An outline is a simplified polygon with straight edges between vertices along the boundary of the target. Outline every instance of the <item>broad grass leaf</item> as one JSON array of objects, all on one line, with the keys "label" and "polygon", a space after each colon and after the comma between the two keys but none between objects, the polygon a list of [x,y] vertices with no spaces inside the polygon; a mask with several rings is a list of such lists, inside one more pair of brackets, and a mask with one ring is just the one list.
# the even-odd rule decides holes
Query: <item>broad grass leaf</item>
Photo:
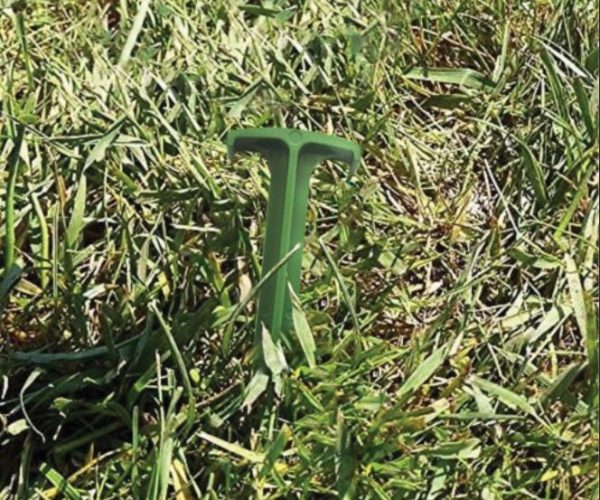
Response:
[{"label": "broad grass leaf", "polygon": [[571,303],[579,330],[585,340],[588,336],[588,332],[587,315],[584,294],[577,268],[572,256],[568,254],[565,254],[566,275]]},{"label": "broad grass leaf", "polygon": [[423,455],[447,459],[471,459],[478,458],[481,453],[480,440],[476,438],[470,438],[462,441],[446,442],[437,445],[429,449],[423,451]]},{"label": "broad grass leaf", "polygon": [[262,342],[262,351],[265,364],[275,377],[285,371],[288,368],[283,351],[280,343],[275,344],[271,335],[267,328],[263,325],[261,334]]},{"label": "broad grass leaf", "polygon": [[590,100],[586,91],[580,79],[576,78],[573,83],[573,86],[584,124],[589,137],[592,138],[595,136],[595,125],[590,108]]},{"label": "broad grass leaf", "polygon": [[72,248],[77,240],[84,225],[83,218],[84,217],[87,189],[87,183],[85,175],[81,175],[75,197],[72,216],[71,216],[67,230],[67,242],[69,247]]},{"label": "broad grass leaf", "polygon": [[425,361],[420,364],[412,374],[408,377],[400,388],[396,393],[396,397],[400,398],[415,391],[429,379],[441,365],[445,360],[447,349],[445,345],[432,353]]},{"label": "broad grass leaf", "polygon": [[315,353],[316,349],[314,338],[306,317],[302,309],[300,302],[290,286],[289,291],[292,301],[292,315],[295,332],[299,341],[308,363],[311,368],[315,367],[316,365]]},{"label": "broad grass leaf", "polygon": [[491,404],[490,400],[481,390],[478,386],[474,385],[471,387],[473,394],[479,413],[484,414],[495,414]]},{"label": "broad grass leaf", "polygon": [[56,470],[48,465],[48,464],[44,462],[40,465],[39,470],[43,475],[54,487],[57,493],[59,493],[69,500],[82,500],[79,491],[72,486],[67,479]]},{"label": "broad grass leaf", "polygon": [[443,109],[452,110],[457,108],[466,103],[468,103],[473,99],[469,96],[464,94],[438,94],[427,97],[421,104],[425,107],[431,107]]},{"label": "broad grass leaf", "polygon": [[525,173],[533,189],[536,200],[539,206],[544,207],[548,201],[548,197],[546,191],[543,174],[540,164],[534,156],[529,147],[522,141],[518,141],[520,142],[524,168],[525,168]]},{"label": "broad grass leaf", "polygon": [[273,340],[271,334],[263,324],[262,331],[262,351],[263,359],[265,364],[272,374],[272,379],[274,384],[275,392],[278,396],[282,394],[283,388],[283,374],[288,368],[282,346],[280,342],[276,344]]},{"label": "broad grass leaf", "polygon": [[130,58],[131,54],[143,27],[144,21],[149,10],[151,0],[142,0],[139,4],[138,10],[134,18],[132,26],[120,55],[118,64],[123,67]]},{"label": "broad grass leaf", "polygon": [[259,464],[264,462],[265,458],[264,454],[255,452],[247,449],[237,444],[226,441],[203,431],[199,431],[198,436],[202,439],[218,447],[229,452],[236,456],[255,464]]},{"label": "broad grass leaf", "polygon": [[557,68],[553,58],[550,55],[546,47],[544,47],[540,52],[540,56],[543,64],[546,70],[547,77],[553,98],[561,116],[565,122],[570,122],[570,116],[567,107],[567,100],[565,97],[566,88],[558,75]]},{"label": "broad grass leaf", "polygon": [[560,398],[569,391],[570,386],[579,374],[582,366],[581,363],[575,363],[568,366],[564,369],[562,371],[540,397],[541,402],[544,404],[548,404],[553,401]]},{"label": "broad grass leaf", "polygon": [[349,499],[353,498],[355,469],[356,465],[356,460],[353,452],[352,445],[353,440],[351,431],[346,424],[343,414],[339,412],[337,418],[337,440],[336,453],[337,457],[336,480],[336,485],[338,493],[338,498],[345,499]]},{"label": "broad grass leaf", "polygon": [[495,86],[493,82],[480,72],[466,68],[434,68],[418,67],[412,69],[403,76],[410,79],[441,83],[459,85],[466,88],[490,90]]},{"label": "broad grass leaf", "polygon": [[519,330],[516,336],[508,340],[506,344],[507,347],[515,349],[526,343],[530,344],[536,341],[546,333],[553,330],[553,328],[560,323],[565,321],[573,312],[571,307],[564,305],[554,305],[544,315],[537,327],[533,328],[529,328],[523,331],[523,329]]},{"label": "broad grass leaf", "polygon": [[266,389],[269,381],[269,376],[265,372],[261,370],[257,370],[245,390],[244,395],[244,399],[241,407],[250,407]]},{"label": "broad grass leaf", "polygon": [[119,133],[124,121],[123,117],[113,124],[103,136],[99,138],[95,145],[86,159],[84,165],[84,170],[95,162],[103,160],[107,150],[113,143]]},{"label": "broad grass leaf", "polygon": [[497,398],[505,405],[513,409],[519,409],[528,414],[537,415],[534,408],[527,401],[524,397],[508,389],[497,384],[476,376],[472,380],[478,387],[488,394]]},{"label": "broad grass leaf", "polygon": [[588,359],[588,375],[591,383],[597,384],[598,374],[598,335],[597,320],[594,302],[584,290],[582,284],[575,261],[571,255],[567,253],[565,257],[566,276],[568,285],[571,302],[578,327],[582,336]]}]

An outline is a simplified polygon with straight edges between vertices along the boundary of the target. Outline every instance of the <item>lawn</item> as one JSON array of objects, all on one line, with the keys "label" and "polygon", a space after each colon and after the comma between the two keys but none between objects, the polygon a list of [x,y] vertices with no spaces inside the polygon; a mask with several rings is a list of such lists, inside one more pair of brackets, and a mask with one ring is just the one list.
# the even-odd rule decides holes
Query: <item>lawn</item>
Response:
[{"label": "lawn", "polygon": [[[304,0],[300,1],[182,0],[0,0],[0,498],[204,499],[259,498],[431,499],[438,498],[598,498],[598,181],[598,8],[596,0]],[[312,175],[300,294],[294,306],[296,330],[282,349],[285,359],[267,363],[269,382],[263,392],[254,382],[256,294],[259,290],[269,172],[262,157],[242,154],[229,162],[224,140],[230,129],[277,126],[324,132],[361,144],[362,161],[354,177],[343,163],[325,162]]]}]

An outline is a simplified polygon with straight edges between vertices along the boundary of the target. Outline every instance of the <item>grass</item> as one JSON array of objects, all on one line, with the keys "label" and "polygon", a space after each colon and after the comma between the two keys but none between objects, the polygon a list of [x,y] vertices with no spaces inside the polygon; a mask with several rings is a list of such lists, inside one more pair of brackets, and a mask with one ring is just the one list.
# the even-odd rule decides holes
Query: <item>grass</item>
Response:
[{"label": "grass", "polygon": [[[598,498],[598,9],[594,0],[483,2],[473,0],[245,2],[1,0],[0,17],[0,498],[485,498]],[[263,393],[247,394],[252,375],[253,319],[268,182],[266,166],[255,156],[228,163],[223,139],[230,128],[285,125],[337,134],[362,144],[365,155],[356,176],[347,181],[342,165],[328,164],[317,169],[312,187],[302,289],[293,312],[300,339],[285,349],[287,370],[275,369]]]}]

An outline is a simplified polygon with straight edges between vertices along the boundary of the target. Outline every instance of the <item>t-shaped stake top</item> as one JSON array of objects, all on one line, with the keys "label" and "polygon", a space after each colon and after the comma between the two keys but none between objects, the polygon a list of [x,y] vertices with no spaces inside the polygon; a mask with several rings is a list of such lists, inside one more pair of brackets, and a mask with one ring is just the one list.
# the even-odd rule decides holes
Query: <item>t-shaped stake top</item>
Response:
[{"label": "t-shaped stake top", "polygon": [[262,270],[263,276],[271,270],[298,244],[300,248],[292,254],[286,265],[282,266],[264,283],[259,295],[256,329],[258,347],[263,323],[270,332],[275,343],[293,327],[291,298],[287,288],[288,280],[295,294],[299,291],[302,260],[302,248],[305,232],[310,176],[315,166],[325,160],[337,160],[349,163],[351,175],[359,165],[361,152],[360,146],[341,138],[313,132],[282,128],[255,128],[231,131],[227,138],[228,155],[230,159],[238,152],[248,151],[261,153],[267,161],[271,175],[266,223]]}]

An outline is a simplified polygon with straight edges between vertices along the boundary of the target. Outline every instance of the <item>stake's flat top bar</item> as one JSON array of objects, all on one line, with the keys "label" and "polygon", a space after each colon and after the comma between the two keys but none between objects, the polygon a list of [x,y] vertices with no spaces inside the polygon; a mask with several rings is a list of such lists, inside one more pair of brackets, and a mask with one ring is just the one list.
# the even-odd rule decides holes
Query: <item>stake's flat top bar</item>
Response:
[{"label": "stake's flat top bar", "polygon": [[[290,128],[273,128],[251,128],[234,130],[229,132],[227,138],[228,157],[231,159],[238,150],[237,141],[241,139],[245,142],[249,141],[251,142],[256,141],[257,149],[268,150],[270,147],[261,146],[261,141],[265,140],[282,141],[290,150],[295,149],[299,152],[305,145],[313,145],[331,148],[345,154],[341,157],[335,157],[331,158],[345,161],[350,164],[353,173],[358,166],[361,154],[361,150],[360,146],[348,140],[338,137],[316,132]],[[247,144],[240,149],[249,149]]]}]

